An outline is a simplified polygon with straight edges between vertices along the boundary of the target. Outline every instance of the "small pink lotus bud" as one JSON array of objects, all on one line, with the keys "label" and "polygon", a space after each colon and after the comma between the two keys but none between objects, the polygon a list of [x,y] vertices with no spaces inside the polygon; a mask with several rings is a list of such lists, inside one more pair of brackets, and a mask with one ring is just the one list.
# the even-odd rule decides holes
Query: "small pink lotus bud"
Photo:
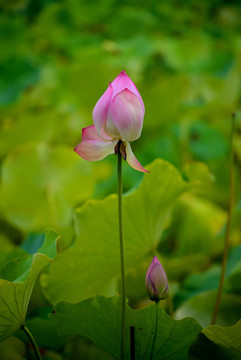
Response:
[{"label": "small pink lotus bud", "polygon": [[161,264],[156,256],[155,255],[148,269],[146,276],[145,284],[147,292],[151,300],[157,302],[162,299],[166,298],[168,294],[168,286],[167,277],[165,272]]}]

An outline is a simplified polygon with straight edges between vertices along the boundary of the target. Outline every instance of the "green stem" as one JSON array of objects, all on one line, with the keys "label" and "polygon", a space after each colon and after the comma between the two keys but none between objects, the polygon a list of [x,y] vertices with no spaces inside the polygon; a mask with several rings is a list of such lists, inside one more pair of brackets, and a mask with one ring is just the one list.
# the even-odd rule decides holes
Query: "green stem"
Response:
[{"label": "green stem", "polygon": [[24,325],[23,327],[22,325],[22,329],[26,334],[27,335],[30,342],[34,350],[36,357],[37,360],[41,360],[42,359],[37,345],[33,336],[29,329]]},{"label": "green stem", "polygon": [[154,351],[156,340],[157,333],[158,323],[158,313],[159,305],[159,301],[157,301],[156,304],[156,313],[155,326],[153,339],[152,346],[151,350],[150,359],[151,360],[153,359]]},{"label": "green stem", "polygon": [[230,182],[229,191],[229,195],[228,214],[226,230],[225,234],[224,247],[222,265],[219,286],[215,306],[211,323],[211,325],[215,325],[220,305],[224,282],[228,256],[229,243],[230,235],[231,224],[232,214],[234,199],[234,164],[233,166],[234,158],[234,149],[233,144],[235,128],[235,114],[233,114],[232,119],[232,125],[230,141],[230,148],[229,171],[229,184]]},{"label": "green stem", "polygon": [[118,181],[118,204],[119,226],[119,234],[120,252],[121,274],[121,292],[122,300],[121,321],[121,344],[120,359],[123,360],[125,356],[125,296],[125,275],[124,254],[124,250],[123,231],[122,210],[122,156],[119,150],[118,155],[117,173]]}]

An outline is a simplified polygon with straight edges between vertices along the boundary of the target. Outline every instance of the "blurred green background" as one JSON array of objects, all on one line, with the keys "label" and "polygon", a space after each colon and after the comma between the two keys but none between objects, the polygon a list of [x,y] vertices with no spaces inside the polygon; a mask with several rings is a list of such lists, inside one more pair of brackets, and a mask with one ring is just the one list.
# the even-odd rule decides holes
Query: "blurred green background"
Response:
[{"label": "blurred green background", "polygon": [[[194,270],[207,269],[214,261],[220,261],[228,200],[228,163],[231,122],[231,113],[236,112],[236,131],[234,140],[235,158],[235,205],[231,241],[236,249],[241,242],[241,111],[240,107],[241,91],[241,4],[239,0],[182,1],[136,0],[123,1],[115,0],[0,0],[0,186],[0,251],[6,252],[21,244],[30,252],[36,250],[46,227],[51,227],[62,235],[62,250],[71,245],[75,238],[73,225],[75,208],[91,198],[102,198],[116,191],[116,160],[113,155],[101,162],[89,163],[81,159],[72,149],[81,141],[81,128],[92,124],[92,111],[97,101],[112,80],[124,69],[136,84],[142,96],[146,110],[142,135],[140,139],[132,144],[134,153],[143,165],[147,165],[157,158],[163,158],[178,168],[185,178],[195,176],[187,165],[193,161],[205,163],[211,174],[198,193],[185,196],[177,203],[163,237],[161,251],[168,259],[169,274],[178,288],[185,277]],[[128,190],[139,182],[143,175],[124,164],[124,191]],[[188,297],[187,293],[197,281],[195,277],[188,280],[187,289],[176,297],[176,306]],[[184,255],[190,257],[189,269],[186,257],[181,260]],[[179,258],[178,267],[174,256]]]},{"label": "blurred green background", "polygon": [[[30,231],[42,231],[46,224],[63,233],[71,222],[73,207],[93,196],[102,197],[111,192],[115,192],[115,160],[113,156],[102,162],[92,164],[81,160],[72,150],[81,139],[81,128],[92,124],[92,109],[108,84],[124,69],[136,84],[144,100],[146,112],[142,137],[132,145],[139,160],[145,165],[160,157],[169,161],[179,169],[192,160],[205,162],[217,180],[207,196],[223,207],[226,207],[228,182],[227,171],[227,160],[231,113],[239,110],[241,74],[241,7],[239,1],[151,1],[123,1],[111,0],[97,1],[71,0],[65,1],[43,0],[1,0],[0,27],[0,69],[1,73],[0,88],[1,120],[0,144],[1,166],[1,227],[4,235],[16,235],[19,241]],[[129,189],[142,175],[125,166],[125,189]],[[240,118],[238,121],[235,141],[236,161],[240,165],[241,156],[240,133]],[[236,200],[241,194],[238,188]]]}]

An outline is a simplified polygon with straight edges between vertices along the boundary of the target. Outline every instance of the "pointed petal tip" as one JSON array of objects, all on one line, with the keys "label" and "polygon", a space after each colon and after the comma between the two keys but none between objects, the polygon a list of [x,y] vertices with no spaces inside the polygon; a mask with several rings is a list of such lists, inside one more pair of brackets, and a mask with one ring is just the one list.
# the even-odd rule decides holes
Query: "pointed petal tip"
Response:
[{"label": "pointed petal tip", "polygon": [[149,173],[151,172],[147,170],[140,164],[142,168],[141,170],[137,169],[140,171],[144,173]]},{"label": "pointed petal tip", "polygon": [[144,168],[137,159],[134,155],[133,153],[130,145],[129,142],[126,142],[126,150],[127,158],[126,160],[130,166],[136,170],[141,171],[139,172],[149,173],[149,171]]},{"label": "pointed petal tip", "polygon": [[78,154],[78,146],[81,144],[79,144],[72,150]]},{"label": "pointed petal tip", "polygon": [[135,170],[145,173],[151,173],[147,170],[140,164],[141,165],[136,165],[135,167],[131,165]]},{"label": "pointed petal tip", "polygon": [[115,81],[117,79],[119,81],[124,80],[125,77],[128,77],[129,78],[125,71],[126,70],[122,70],[113,81]]},{"label": "pointed petal tip", "polygon": [[124,93],[132,95],[133,93],[136,97],[136,94],[132,91],[129,89],[127,88],[129,87],[124,87],[126,88],[122,88],[124,89],[120,91],[117,95],[122,94],[126,94]]},{"label": "pointed petal tip", "polygon": [[103,140],[99,134],[94,124],[89,126],[82,129],[82,141],[89,140],[97,140],[101,141]]}]

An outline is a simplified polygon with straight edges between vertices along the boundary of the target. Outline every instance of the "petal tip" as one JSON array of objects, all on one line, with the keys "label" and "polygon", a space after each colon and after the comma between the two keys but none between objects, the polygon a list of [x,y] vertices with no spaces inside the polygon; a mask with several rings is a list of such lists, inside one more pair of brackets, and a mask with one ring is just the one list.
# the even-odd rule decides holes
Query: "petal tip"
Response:
[{"label": "petal tip", "polygon": [[127,161],[130,166],[136,170],[141,172],[148,173],[150,172],[144,168],[137,159],[134,155],[133,153],[130,145],[128,141],[126,144]]},{"label": "petal tip", "polygon": [[76,154],[82,158],[83,158],[82,153],[80,149],[80,144],[78,144],[73,150]]}]

